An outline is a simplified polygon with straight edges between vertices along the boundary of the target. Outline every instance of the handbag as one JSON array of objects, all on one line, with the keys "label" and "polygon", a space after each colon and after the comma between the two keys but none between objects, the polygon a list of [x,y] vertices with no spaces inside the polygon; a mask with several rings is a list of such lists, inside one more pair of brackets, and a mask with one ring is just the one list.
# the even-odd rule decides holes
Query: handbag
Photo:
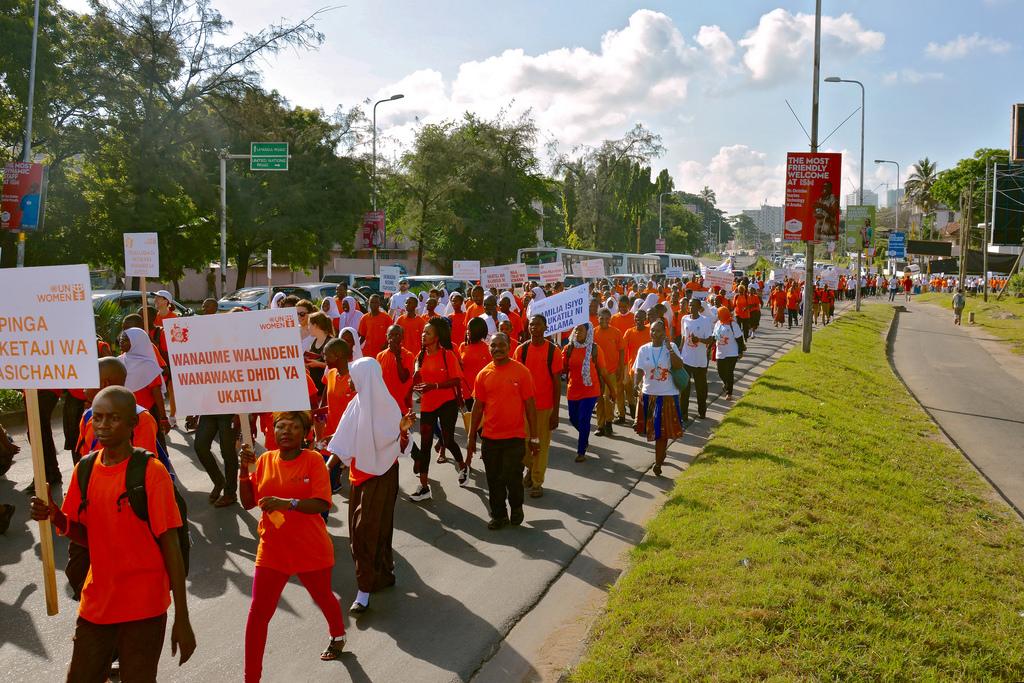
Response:
[{"label": "handbag", "polygon": [[[678,390],[682,392],[687,389],[689,382],[689,375],[684,367],[676,369],[671,369],[671,359],[670,362],[670,372],[673,379],[673,382]],[[670,355],[676,355],[671,344],[669,346]]]},{"label": "handbag", "polygon": [[745,353],[746,349],[746,343],[742,332],[736,336],[739,357]]}]

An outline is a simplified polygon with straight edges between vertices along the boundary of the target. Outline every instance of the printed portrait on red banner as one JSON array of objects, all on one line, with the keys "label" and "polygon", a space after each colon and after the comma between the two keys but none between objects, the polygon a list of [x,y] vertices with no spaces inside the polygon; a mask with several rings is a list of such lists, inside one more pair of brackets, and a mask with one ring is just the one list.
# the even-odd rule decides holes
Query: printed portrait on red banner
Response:
[{"label": "printed portrait on red banner", "polygon": [[833,242],[838,239],[840,220],[841,153],[828,153],[790,152],[787,157],[787,174],[784,240],[791,241]]}]

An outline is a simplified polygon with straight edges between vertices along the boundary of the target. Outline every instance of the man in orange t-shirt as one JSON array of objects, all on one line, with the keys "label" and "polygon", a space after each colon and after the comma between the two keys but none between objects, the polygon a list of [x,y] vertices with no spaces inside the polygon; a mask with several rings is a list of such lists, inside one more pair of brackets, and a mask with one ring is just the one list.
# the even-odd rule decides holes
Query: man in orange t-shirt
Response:
[{"label": "man in orange t-shirt", "polygon": [[475,451],[478,431],[482,438],[482,453],[488,486],[490,517],[488,529],[497,530],[509,524],[518,525],[523,522],[523,459],[527,446],[532,456],[536,457],[539,450],[534,384],[529,369],[509,356],[510,348],[508,337],[501,332],[492,336],[490,343],[492,362],[477,375],[475,397],[467,446],[467,457],[471,459]]},{"label": "man in orange t-shirt", "polygon": [[362,351],[364,356],[375,357],[387,344],[387,337],[388,329],[393,323],[390,317],[381,310],[381,301],[379,295],[373,294],[369,300],[369,312],[363,315],[359,324],[358,333],[362,341]]},{"label": "man in orange t-shirt", "polygon": [[621,390],[624,381],[623,376],[626,370],[625,357],[625,346],[622,333],[610,325],[611,313],[606,309],[601,309],[599,316],[599,324],[594,333],[594,341],[602,351],[606,362],[606,370],[610,381],[604,384],[602,396],[598,403],[597,410],[598,436],[612,436],[612,422],[617,406],[620,424],[625,422],[625,412],[624,395]]},{"label": "man in orange t-shirt", "polygon": [[[99,391],[93,402],[93,424],[102,449],[76,466],[62,507],[35,497],[31,498],[31,516],[36,521],[48,520],[70,541],[89,548],[91,564],[82,591],[67,680],[76,681],[106,680],[115,649],[119,655],[121,677],[126,680],[156,680],[172,592],[176,614],[171,631],[172,652],[181,649],[180,665],[189,659],[197,646],[188,615],[184,566],[177,530],[183,523],[176,503],[173,485],[166,469],[154,457],[145,460],[145,491],[149,522],[138,517],[121,499],[126,487],[125,476],[133,453],[132,432],[138,422],[134,397],[125,387],[111,386]],[[91,465],[85,506],[77,478],[85,462]]]},{"label": "man in orange t-shirt", "polygon": [[411,297],[405,301],[405,314],[398,317],[395,322],[398,326],[402,327],[404,333],[403,342],[403,347],[411,353],[415,355],[419,353],[422,343],[421,339],[426,320],[416,314],[419,302],[417,298]]},{"label": "man in orange t-shirt", "polygon": [[561,384],[562,361],[560,350],[546,337],[547,325],[545,316],[538,314],[531,317],[529,323],[530,339],[519,345],[513,354],[513,358],[524,365],[530,372],[535,388],[535,406],[537,414],[537,435],[539,439],[537,454],[531,457],[528,453],[526,461],[527,473],[523,482],[524,486],[530,487],[530,498],[542,497],[552,431],[558,427]]},{"label": "man in orange t-shirt", "polygon": [[633,373],[632,369],[640,347],[650,342],[650,330],[646,323],[648,318],[645,310],[636,312],[634,327],[624,333],[623,338],[625,349],[625,368],[626,372],[624,385],[621,392],[629,398],[628,407],[630,414],[634,413],[635,409],[633,381]]},{"label": "man in orange t-shirt", "polygon": [[465,342],[468,319],[467,313],[463,306],[464,302],[464,298],[462,294],[458,292],[453,292],[450,297],[452,312],[448,317],[451,327],[451,337],[453,345],[457,347]]},{"label": "man in orange t-shirt", "polygon": [[471,319],[485,314],[484,302],[485,294],[485,289],[480,285],[475,285],[471,291],[471,300],[466,306],[467,319]]},{"label": "man in orange t-shirt", "polygon": [[403,329],[397,324],[391,326],[387,332],[387,348],[376,355],[376,359],[381,366],[384,382],[390,393],[398,405],[403,415],[408,414],[412,407],[412,389],[415,364],[415,356],[403,347]]},{"label": "man in orange t-shirt", "polygon": [[630,301],[628,297],[623,296],[618,298],[618,303],[617,312],[612,316],[610,324],[624,335],[630,329],[635,325],[635,318],[634,314],[630,312]]}]

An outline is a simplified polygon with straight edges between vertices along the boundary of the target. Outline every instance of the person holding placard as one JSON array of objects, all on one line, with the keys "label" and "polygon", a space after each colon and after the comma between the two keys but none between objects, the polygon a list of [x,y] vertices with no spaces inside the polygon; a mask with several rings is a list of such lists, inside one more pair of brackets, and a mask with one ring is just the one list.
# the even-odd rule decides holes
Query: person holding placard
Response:
[{"label": "person holding placard", "polygon": [[132,434],[139,421],[133,393],[124,387],[110,386],[97,393],[92,406],[92,424],[101,447],[93,457],[85,496],[77,480],[82,463],[76,466],[62,507],[35,497],[30,500],[33,520],[50,520],[57,531],[72,542],[89,548],[90,566],[82,591],[67,681],[106,681],[115,651],[119,654],[119,669],[123,680],[155,681],[167,623],[167,615],[172,593],[175,608],[171,636],[172,656],[181,650],[179,665],[189,660],[197,645],[189,619],[184,564],[177,530],[183,524],[168,471],[154,457],[146,460],[144,487],[149,521],[141,519],[123,501],[128,462],[143,452],[133,450]]},{"label": "person holding placard", "polygon": [[666,457],[669,440],[679,439],[683,434],[682,417],[679,402],[679,393],[672,372],[683,368],[684,363],[678,348],[667,338],[665,322],[658,320],[651,325],[651,341],[639,350],[634,366],[635,380],[639,396],[635,429],[636,433],[655,443],[655,463],[652,471],[659,477]]},{"label": "person holding placard", "polygon": [[405,416],[393,400],[384,381],[380,365],[374,360],[365,358],[350,364],[348,379],[353,397],[346,408],[327,447],[332,456],[329,466],[336,460],[349,466],[350,493],[349,500],[349,544],[355,567],[358,592],[350,608],[351,614],[360,614],[368,610],[370,594],[395,584],[394,563],[392,545],[395,507],[399,486],[399,456],[407,448],[409,440],[408,429],[413,425],[413,416]]},{"label": "person holding placard", "polygon": [[330,508],[331,493],[327,468],[319,452],[303,448],[303,440],[311,427],[311,413],[303,411],[275,412],[273,419],[275,439],[279,449],[265,452],[257,458],[248,444],[241,447],[240,498],[246,511],[259,506],[262,512],[258,528],[259,539],[252,588],[252,597],[245,632],[245,682],[254,683],[261,679],[269,623],[275,612],[283,590],[292,574],[297,576],[327,620],[331,641],[319,657],[326,662],[341,657],[346,640],[341,606],[330,585],[335,553],[322,514]]},{"label": "person holding placard", "polygon": [[530,339],[520,344],[512,355],[514,359],[523,364],[529,371],[535,387],[535,406],[537,417],[537,428],[538,446],[535,453],[526,453],[526,474],[523,481],[524,487],[530,488],[530,498],[542,497],[550,447],[551,433],[558,427],[561,390],[561,359],[557,347],[546,338],[547,326],[545,315],[537,314],[531,317],[529,323]]}]

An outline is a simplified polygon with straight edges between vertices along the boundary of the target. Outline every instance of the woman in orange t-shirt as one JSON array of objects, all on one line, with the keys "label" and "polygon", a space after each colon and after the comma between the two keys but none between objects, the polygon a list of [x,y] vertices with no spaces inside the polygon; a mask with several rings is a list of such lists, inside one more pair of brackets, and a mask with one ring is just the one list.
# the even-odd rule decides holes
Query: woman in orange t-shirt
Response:
[{"label": "woman in orange t-shirt", "polygon": [[488,344],[484,341],[487,336],[488,330],[485,320],[478,318],[469,319],[468,326],[467,341],[459,346],[459,352],[463,373],[463,393],[468,410],[471,410],[475,395],[475,380],[480,371],[492,362]]},{"label": "woman in orange t-shirt", "polygon": [[591,421],[596,404],[603,392],[603,382],[607,382],[606,362],[601,348],[594,343],[594,329],[588,322],[576,327],[573,331],[570,343],[563,352],[563,373],[568,375],[567,395],[568,411],[572,426],[577,429],[578,435],[576,463],[585,461],[589,440]]},{"label": "woman in orange t-shirt", "polygon": [[330,586],[335,553],[322,514],[331,507],[331,494],[328,473],[322,457],[318,452],[304,448],[303,440],[311,426],[310,412],[295,411],[274,413],[274,431],[279,450],[267,451],[257,458],[249,445],[241,447],[240,498],[246,511],[258,505],[263,512],[258,527],[259,541],[254,572],[251,603],[245,630],[245,681],[260,681],[269,622],[276,610],[281,594],[291,575],[296,574],[327,620],[331,639],[320,658],[325,661],[336,660],[341,656],[345,643],[345,631],[341,607]]},{"label": "woman in orange t-shirt", "polygon": [[[455,458],[459,471],[459,485],[464,487],[468,484],[469,467],[463,460],[462,452],[454,437],[455,422],[460,412],[461,385],[463,380],[462,368],[458,357],[452,349],[449,322],[443,318],[434,318],[427,322],[422,334],[422,347],[417,357],[413,381],[413,391],[420,394],[420,434],[419,457],[414,459],[414,472],[419,475],[420,485],[410,497],[414,502],[430,499],[429,472],[430,449],[435,431],[440,431],[443,449],[447,449]],[[445,462],[444,450],[442,450],[437,462]]]}]

